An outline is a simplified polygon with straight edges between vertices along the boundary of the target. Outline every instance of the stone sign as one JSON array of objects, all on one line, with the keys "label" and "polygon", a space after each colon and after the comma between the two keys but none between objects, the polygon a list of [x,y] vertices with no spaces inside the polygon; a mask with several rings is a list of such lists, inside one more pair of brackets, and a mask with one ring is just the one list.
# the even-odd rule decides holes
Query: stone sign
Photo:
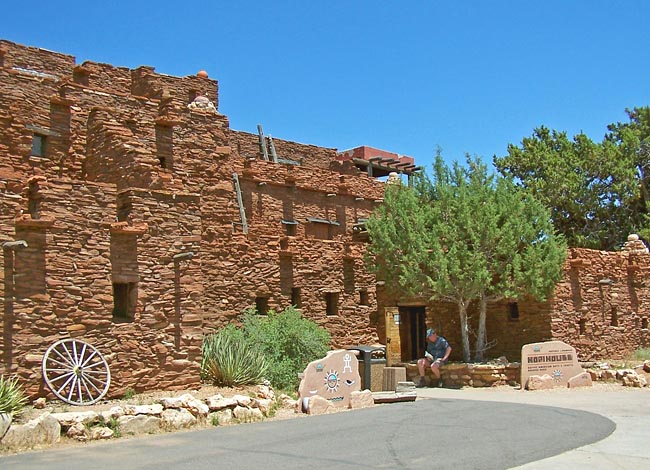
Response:
[{"label": "stone sign", "polygon": [[306,368],[298,390],[300,403],[305,407],[306,401],[311,397],[317,395],[327,400],[337,408],[350,408],[350,394],[355,391],[360,391],[361,383],[357,358],[354,352],[346,350],[334,350],[327,353],[325,358],[311,362]]},{"label": "stone sign", "polygon": [[522,389],[527,387],[528,381],[531,376],[542,376],[547,375],[552,378],[555,386],[561,386],[566,387],[571,378],[584,372],[578,362],[575,348],[561,341],[551,341],[547,342],[527,344],[522,347],[521,362],[521,381]]}]

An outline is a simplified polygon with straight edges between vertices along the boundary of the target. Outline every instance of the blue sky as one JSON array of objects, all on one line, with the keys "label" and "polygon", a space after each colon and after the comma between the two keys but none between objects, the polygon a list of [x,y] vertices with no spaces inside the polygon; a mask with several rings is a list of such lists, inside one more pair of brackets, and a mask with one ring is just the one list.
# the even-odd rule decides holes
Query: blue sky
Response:
[{"label": "blue sky", "polygon": [[184,76],[205,69],[220,85],[220,111],[228,115],[233,129],[255,132],[258,122],[274,137],[344,150],[364,144],[415,157],[416,162],[429,168],[438,145],[447,161],[463,160],[466,152],[490,162],[493,155],[506,155],[509,142],[517,144],[541,124],[573,135],[581,131],[600,141],[609,123],[626,120],[625,108],[650,105],[650,2],[646,0],[445,1],[317,0],[287,1],[107,1],[100,2],[54,1],[5,2],[0,19],[0,38],[75,55],[78,63],[89,60],[130,67],[153,65],[159,73]]}]

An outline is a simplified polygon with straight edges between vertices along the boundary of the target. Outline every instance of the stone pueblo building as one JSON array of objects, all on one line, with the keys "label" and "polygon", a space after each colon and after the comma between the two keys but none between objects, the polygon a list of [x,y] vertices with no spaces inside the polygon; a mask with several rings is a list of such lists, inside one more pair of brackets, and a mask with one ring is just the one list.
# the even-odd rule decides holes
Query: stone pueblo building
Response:
[{"label": "stone pueblo building", "polygon": [[[95,62],[76,63],[75,57],[0,40],[0,235],[3,309],[0,324],[0,351],[3,375],[17,375],[30,396],[47,395],[40,369],[45,350],[60,338],[79,338],[95,346],[107,358],[113,379],[109,396],[122,396],[126,390],[174,389],[198,384],[202,337],[235,320],[246,308],[256,308],[259,314],[293,305],[332,334],[333,349],[362,344],[387,344],[387,360],[392,364],[414,360],[420,353],[427,323],[438,328],[453,344],[459,345],[457,318],[452,306],[411,299],[391,299],[362,262],[368,240],[364,223],[383,196],[385,182],[379,179],[394,172],[409,176],[420,170],[411,158],[366,147],[343,151],[271,138],[262,134],[231,130],[228,118],[219,112],[218,83],[204,72],[182,78],[156,73],[153,67],[124,68]],[[585,359],[621,353],[648,343],[647,253],[572,251],[564,277],[551,301],[541,304],[522,302],[492,306],[487,334],[497,342],[488,355],[517,358],[523,343],[557,338],[573,344]],[[459,359],[460,347],[455,347],[454,358]]]}]

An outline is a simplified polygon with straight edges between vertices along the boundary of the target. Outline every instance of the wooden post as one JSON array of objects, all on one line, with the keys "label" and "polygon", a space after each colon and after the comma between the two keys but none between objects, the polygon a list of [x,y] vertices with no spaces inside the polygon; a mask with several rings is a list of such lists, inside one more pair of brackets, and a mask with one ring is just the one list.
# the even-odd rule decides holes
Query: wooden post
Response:
[{"label": "wooden post", "polygon": [[264,160],[269,161],[269,157],[266,145],[265,137],[263,133],[262,125],[258,124],[257,126],[262,154]]},{"label": "wooden post", "polygon": [[242,195],[238,175],[237,173],[233,173],[233,179],[239,208],[241,220],[242,221],[243,233],[247,235],[248,229],[245,211],[243,204]]},{"label": "wooden post", "polygon": [[268,136],[269,142],[269,144],[272,160],[275,163],[279,162],[278,161],[278,159],[273,139],[271,135]]}]

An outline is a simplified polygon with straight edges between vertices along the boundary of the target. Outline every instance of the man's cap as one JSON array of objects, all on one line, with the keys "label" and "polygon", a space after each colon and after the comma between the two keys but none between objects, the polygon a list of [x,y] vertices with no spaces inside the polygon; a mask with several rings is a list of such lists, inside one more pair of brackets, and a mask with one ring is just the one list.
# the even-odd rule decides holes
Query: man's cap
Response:
[{"label": "man's cap", "polygon": [[427,331],[427,338],[436,333],[436,330],[433,328],[429,328]]}]

